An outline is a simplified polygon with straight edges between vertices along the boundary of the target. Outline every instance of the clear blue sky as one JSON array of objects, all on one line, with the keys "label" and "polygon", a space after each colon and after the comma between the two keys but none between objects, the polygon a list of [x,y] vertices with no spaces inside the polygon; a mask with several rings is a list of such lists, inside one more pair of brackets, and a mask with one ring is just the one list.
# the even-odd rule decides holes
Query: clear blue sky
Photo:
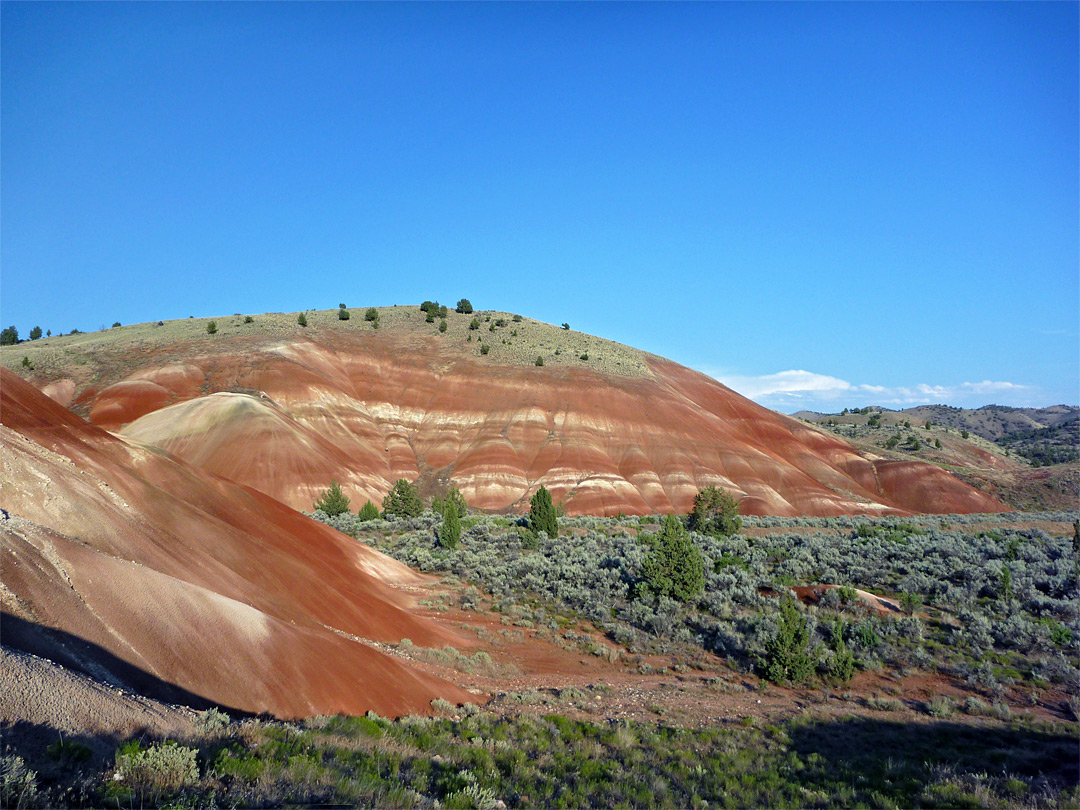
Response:
[{"label": "clear blue sky", "polygon": [[1042,405],[1080,400],[1080,192],[1077,3],[368,4],[348,3],[5,3],[0,10],[0,320],[25,336],[35,324],[54,332],[177,317],[469,299],[475,306],[513,311],[634,345],[712,374],[773,408],[830,410],[865,404]]}]

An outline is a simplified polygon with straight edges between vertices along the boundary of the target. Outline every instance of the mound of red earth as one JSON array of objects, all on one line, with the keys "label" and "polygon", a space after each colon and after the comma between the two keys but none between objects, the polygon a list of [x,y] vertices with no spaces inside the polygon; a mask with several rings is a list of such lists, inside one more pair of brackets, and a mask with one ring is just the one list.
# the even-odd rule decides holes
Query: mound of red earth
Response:
[{"label": "mound of red earth", "polygon": [[523,511],[540,484],[546,486],[570,514],[644,514],[688,511],[698,490],[712,484],[734,492],[745,514],[806,515],[1003,512],[1001,504],[930,464],[887,460],[751,402],[711,378],[669,361],[646,355],[647,374],[627,377],[575,366],[529,366],[490,361],[440,337],[379,331],[319,330],[306,336],[233,338],[188,351],[182,364],[145,361],[128,377],[76,394],[93,423],[163,449],[191,463],[253,488],[298,509],[307,509],[332,480],[339,481],[357,509],[367,498],[378,504],[397,478],[418,479],[431,490],[454,484],[474,509]]},{"label": "mound of red earth", "polygon": [[413,599],[403,588],[425,580],[404,566],[258,492],[93,426],[5,369],[0,371],[0,507],[0,544],[3,550],[3,641],[113,683],[179,703],[212,703],[243,711],[289,717],[373,711],[390,715],[427,711],[436,696],[460,703],[477,697],[380,652],[371,642],[396,642],[406,637],[422,646],[463,643],[456,633],[410,611]]}]

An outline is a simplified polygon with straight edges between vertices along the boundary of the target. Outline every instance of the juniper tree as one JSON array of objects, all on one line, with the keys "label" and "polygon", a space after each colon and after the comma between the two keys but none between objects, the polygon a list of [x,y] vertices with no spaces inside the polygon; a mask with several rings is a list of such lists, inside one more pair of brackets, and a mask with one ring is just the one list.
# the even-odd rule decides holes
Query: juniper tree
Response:
[{"label": "juniper tree", "polygon": [[332,481],[329,488],[323,492],[322,496],[314,502],[314,510],[323,512],[332,517],[341,514],[347,513],[349,507],[350,499],[343,494],[339,485],[336,481]]},{"label": "juniper tree", "polygon": [[533,532],[544,531],[551,539],[558,536],[558,517],[550,493],[545,487],[541,486],[532,497],[530,502],[529,525]]},{"label": "juniper tree", "polygon": [[683,602],[693,599],[703,591],[705,580],[703,557],[678,518],[669,514],[664,519],[660,533],[654,539],[654,548],[642,565],[642,578],[649,591],[658,596],[665,596]]},{"label": "juniper tree", "polygon": [[416,486],[404,479],[398,479],[383,501],[383,513],[388,517],[393,516],[410,518],[419,516],[424,509]]},{"label": "juniper tree", "polygon": [[741,529],[741,519],[738,514],[738,503],[730,493],[715,486],[708,486],[697,493],[688,520],[689,529],[714,536],[731,536]]}]

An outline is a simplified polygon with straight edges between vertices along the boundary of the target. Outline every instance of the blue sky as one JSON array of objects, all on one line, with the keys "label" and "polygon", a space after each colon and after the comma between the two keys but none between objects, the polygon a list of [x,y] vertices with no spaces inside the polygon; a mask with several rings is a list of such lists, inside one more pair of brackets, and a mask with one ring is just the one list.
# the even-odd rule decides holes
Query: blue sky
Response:
[{"label": "blue sky", "polygon": [[370,4],[338,3],[4,3],[0,10],[0,319],[26,335],[35,324],[54,332],[181,317],[469,298],[476,307],[509,310],[634,345],[692,366],[781,411],[921,403],[1043,405],[1080,400],[1080,190],[1077,3]]}]

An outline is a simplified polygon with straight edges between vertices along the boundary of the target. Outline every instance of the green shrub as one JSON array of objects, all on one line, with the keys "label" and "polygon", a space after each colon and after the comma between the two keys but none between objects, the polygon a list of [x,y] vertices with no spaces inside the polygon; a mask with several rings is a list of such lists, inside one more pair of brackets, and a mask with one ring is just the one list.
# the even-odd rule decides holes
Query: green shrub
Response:
[{"label": "green shrub", "polygon": [[29,370],[33,370],[34,368],[33,364],[30,360],[28,356],[24,356],[21,363],[22,367],[23,367]]},{"label": "green shrub", "polygon": [[512,317],[512,321],[516,323],[520,323],[523,319],[521,315],[515,313]]},{"label": "green shrub", "polygon": [[445,333],[448,328],[448,322],[444,319],[439,322],[439,333]]},{"label": "green shrub", "polygon": [[474,317],[470,322],[468,327],[470,331],[477,331],[480,327],[480,321]]},{"label": "green shrub", "polygon": [[116,755],[116,765],[123,778],[124,783],[144,799],[149,799],[152,804],[162,795],[195,783],[200,776],[196,758],[198,751],[169,741],[144,749],[135,741],[121,746]]},{"label": "green shrub", "polygon": [[432,501],[432,510],[441,515],[445,515],[448,509],[452,508],[457,514],[460,519],[466,516],[468,509],[465,499],[461,492],[455,487],[451,487],[445,496],[441,497],[436,496]]},{"label": "green shrub", "polygon": [[703,591],[705,581],[703,557],[678,518],[673,515],[666,515],[660,533],[653,539],[654,549],[642,564],[642,579],[652,593],[685,602],[695,598]]},{"label": "green shrub", "polygon": [[532,531],[536,533],[543,531],[550,537],[554,538],[558,536],[558,517],[550,493],[545,487],[541,486],[530,500],[529,525]]},{"label": "green shrub", "polygon": [[349,320],[351,316],[350,311],[344,307],[338,309],[338,316],[339,320]]},{"label": "green shrub", "polygon": [[765,644],[765,654],[762,664],[765,677],[776,684],[784,682],[805,683],[812,675],[815,669],[816,649],[810,648],[810,635],[805,616],[798,609],[793,599],[786,598],[781,601],[779,623],[777,633]]},{"label": "green shrub", "polygon": [[211,335],[215,334],[217,330],[217,326],[216,321],[212,320],[207,323],[206,328],[207,333]]},{"label": "green shrub", "polygon": [[738,512],[738,504],[732,495],[725,490],[714,486],[709,486],[698,492],[695,497],[693,506],[689,515],[688,526],[692,530],[719,537],[728,537],[738,532],[742,524]]},{"label": "green shrub", "polygon": [[570,329],[570,325],[569,324],[564,322],[562,325],[562,329],[564,330],[568,330]]},{"label": "green shrub", "polygon": [[588,361],[589,357],[589,355],[586,351],[585,353],[581,354],[579,358],[583,361]]},{"label": "green shrub", "polygon": [[16,755],[4,755],[0,760],[0,806],[7,808],[13,808],[32,807],[37,803],[38,793],[36,772],[28,768],[22,758]]},{"label": "green shrub", "polygon": [[332,517],[343,514],[348,512],[350,499],[343,494],[339,485],[336,481],[332,481],[329,488],[323,492],[322,496],[314,503],[313,510],[321,511]]},{"label": "green shrub", "polygon": [[423,511],[423,506],[416,486],[404,479],[398,479],[383,501],[383,511],[385,516],[410,517],[418,517]]},{"label": "green shrub", "polygon": [[307,327],[308,323],[305,313],[302,312],[298,315],[297,322],[301,327]]},{"label": "green shrub", "polygon": [[380,513],[378,508],[368,499],[359,511],[357,517],[359,521],[365,522],[378,519],[380,518]]},{"label": "green shrub", "polygon": [[249,315],[244,317],[243,323],[246,324],[250,324],[254,322],[254,320],[252,316]]},{"label": "green shrub", "polygon": [[460,518],[456,509],[451,507],[445,510],[443,522],[438,533],[439,545],[445,548],[452,549],[456,548],[460,539],[461,533],[461,523]]},{"label": "green shrub", "polygon": [[379,314],[377,309],[373,307],[370,307],[366,309],[364,317],[365,321],[370,322],[377,322],[379,319]]},{"label": "green shrub", "polygon": [[490,350],[490,346],[487,344],[482,344],[480,348],[480,355],[487,355]]},{"label": "green shrub", "polygon": [[538,366],[543,366],[544,364],[544,360],[542,356],[538,355],[535,361],[535,365]]}]

